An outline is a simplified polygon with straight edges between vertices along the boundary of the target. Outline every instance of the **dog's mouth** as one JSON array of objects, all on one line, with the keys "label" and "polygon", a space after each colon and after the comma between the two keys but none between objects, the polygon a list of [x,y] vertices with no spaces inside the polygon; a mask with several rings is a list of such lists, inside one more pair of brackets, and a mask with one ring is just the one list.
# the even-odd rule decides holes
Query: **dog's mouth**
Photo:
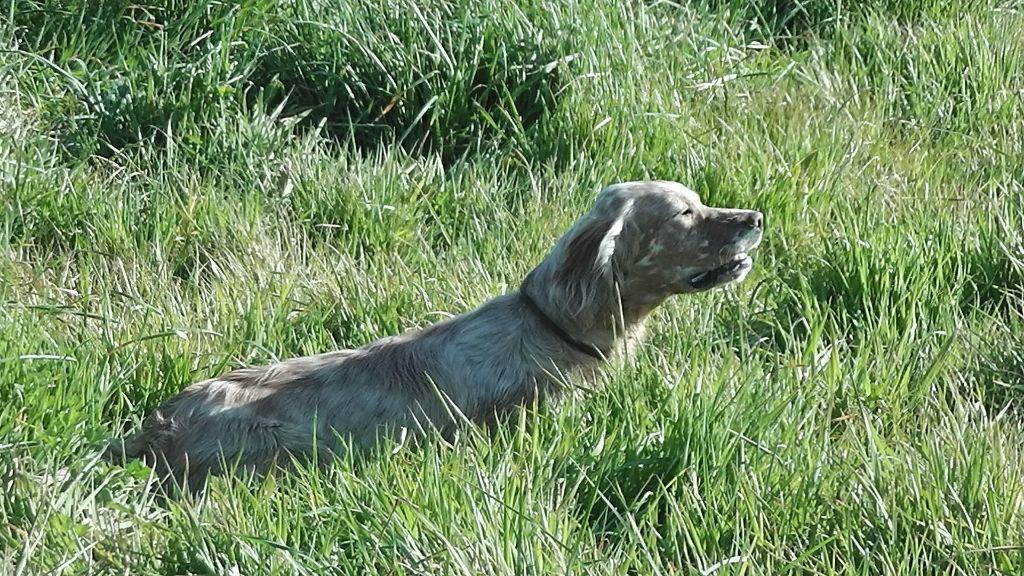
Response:
[{"label": "dog's mouth", "polygon": [[725,263],[712,269],[701,272],[691,277],[688,282],[694,289],[702,290],[742,280],[753,267],[753,259],[745,252],[740,252]]}]

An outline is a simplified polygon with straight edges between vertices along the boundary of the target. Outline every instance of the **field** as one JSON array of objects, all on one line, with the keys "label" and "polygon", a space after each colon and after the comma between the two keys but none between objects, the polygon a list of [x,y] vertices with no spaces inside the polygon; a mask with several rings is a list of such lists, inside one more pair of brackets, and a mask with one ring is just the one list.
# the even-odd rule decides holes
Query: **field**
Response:
[{"label": "field", "polygon": [[[0,574],[1022,574],[1024,568],[1024,5],[991,1],[692,0],[239,0],[9,0],[0,13]],[[757,208],[766,214],[766,236],[750,279],[730,289],[673,300],[655,314],[638,357],[611,365],[601,385],[488,434],[468,427],[455,441],[386,447],[369,459],[342,458],[325,473],[312,468],[258,483],[219,478],[202,497],[162,503],[141,464],[117,469],[96,460],[105,439],[136,426],[155,405],[187,384],[244,365],[358,345],[474,307],[516,285],[606,183],[647,177],[684,181],[712,205]]]}]

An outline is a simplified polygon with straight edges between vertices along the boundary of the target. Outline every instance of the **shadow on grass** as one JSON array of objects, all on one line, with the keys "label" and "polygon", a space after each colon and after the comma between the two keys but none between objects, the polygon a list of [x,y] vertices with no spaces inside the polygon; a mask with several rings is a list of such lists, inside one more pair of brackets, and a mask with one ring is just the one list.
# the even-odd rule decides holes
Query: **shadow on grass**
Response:
[{"label": "shadow on grass", "polygon": [[731,14],[738,20],[745,23],[744,29],[749,40],[773,44],[788,50],[803,50],[817,38],[830,36],[842,23],[873,13],[882,14],[900,23],[912,23],[928,17],[934,18],[951,16],[964,7],[957,2],[944,2],[937,0],[918,2],[903,2],[899,0],[872,0],[850,3],[839,0],[758,0],[750,2],[743,2],[736,0],[699,0],[698,4],[713,12]]},{"label": "shadow on grass", "polygon": [[992,415],[1007,411],[1024,416],[1024,291],[1024,287],[1004,295],[1008,305],[1010,317],[1008,323],[997,315],[994,322],[995,330],[977,336],[976,347],[971,353],[974,367],[968,368],[969,382],[975,385],[975,390],[967,392],[979,395],[978,399]]},{"label": "shadow on grass", "polygon": [[59,8],[41,0],[19,0],[14,7],[16,30],[38,76],[67,89],[64,97],[47,100],[42,115],[71,157],[111,156],[131,146],[164,147],[171,136],[200,150],[226,116],[263,108],[270,116],[293,119],[299,130],[314,129],[341,143],[369,153],[397,145],[414,155],[437,154],[447,165],[498,142],[522,138],[556,106],[563,83],[560,70],[567,49],[557,35],[543,34],[543,12],[526,8],[490,22],[479,14],[488,6],[456,7],[440,4],[424,7],[410,1],[388,10],[360,1],[325,15],[310,4],[282,4],[268,0],[223,4],[198,3],[141,5],[133,2],[77,3]]}]

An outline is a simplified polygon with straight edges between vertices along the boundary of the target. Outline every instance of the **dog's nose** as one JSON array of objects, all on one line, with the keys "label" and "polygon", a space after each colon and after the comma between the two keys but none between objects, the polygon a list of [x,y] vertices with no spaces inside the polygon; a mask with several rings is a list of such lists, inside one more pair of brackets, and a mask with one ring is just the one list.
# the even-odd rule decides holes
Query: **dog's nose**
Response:
[{"label": "dog's nose", "polygon": [[751,211],[746,221],[748,225],[752,228],[758,229],[762,228],[763,220],[763,216],[761,212],[757,211]]}]

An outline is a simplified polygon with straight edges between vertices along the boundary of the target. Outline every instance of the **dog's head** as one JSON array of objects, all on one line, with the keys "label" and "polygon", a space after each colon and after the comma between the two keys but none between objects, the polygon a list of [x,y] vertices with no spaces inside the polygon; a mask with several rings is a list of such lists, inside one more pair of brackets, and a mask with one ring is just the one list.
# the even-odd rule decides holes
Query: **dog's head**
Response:
[{"label": "dog's head", "polygon": [[642,181],[616,184],[606,187],[599,193],[593,206],[562,239],[556,252],[555,280],[566,291],[568,305],[575,301],[584,307],[586,301],[608,286],[617,286],[623,298],[649,299],[653,305],[672,294],[702,291],[745,279],[754,264],[748,253],[760,243],[762,236],[762,215],[759,211],[706,207],[696,193],[679,183],[664,181]]},{"label": "dog's head", "polygon": [[659,283],[671,294],[701,291],[743,280],[752,269],[753,261],[749,252],[758,246],[762,238],[763,216],[759,211],[705,206],[695,192],[676,182],[648,182],[607,189],[602,193],[610,198],[626,198],[620,203],[625,209],[623,228],[628,224],[631,228],[629,237],[620,233],[623,260],[616,262],[626,276],[643,283]]}]

